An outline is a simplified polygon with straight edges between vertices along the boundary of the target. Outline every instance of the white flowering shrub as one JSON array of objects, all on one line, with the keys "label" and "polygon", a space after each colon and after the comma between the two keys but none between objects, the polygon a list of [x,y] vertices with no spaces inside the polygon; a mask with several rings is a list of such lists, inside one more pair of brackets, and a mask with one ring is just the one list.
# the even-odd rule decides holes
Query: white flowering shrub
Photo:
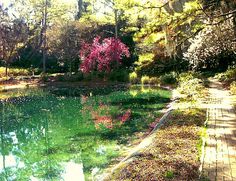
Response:
[{"label": "white flowering shrub", "polygon": [[197,34],[194,38],[190,40],[191,45],[189,47],[186,53],[184,53],[184,59],[188,60],[190,64],[193,69],[210,68],[215,68],[219,66],[220,62],[225,57],[230,56],[235,51],[234,42],[235,36],[234,38],[233,24],[231,20],[230,20],[217,25],[208,26]]}]

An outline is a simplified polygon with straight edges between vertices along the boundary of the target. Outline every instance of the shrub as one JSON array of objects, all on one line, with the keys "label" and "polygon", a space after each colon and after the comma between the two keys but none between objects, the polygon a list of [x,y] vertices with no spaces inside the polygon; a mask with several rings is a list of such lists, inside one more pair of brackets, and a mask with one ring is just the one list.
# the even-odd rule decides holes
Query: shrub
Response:
[{"label": "shrub", "polygon": [[139,79],[137,73],[135,72],[133,72],[129,74],[129,79],[130,83],[135,84],[139,83]]},{"label": "shrub", "polygon": [[150,80],[150,77],[145,75],[146,76],[142,76],[141,81],[142,84],[149,84]]},{"label": "shrub", "polygon": [[156,77],[151,77],[149,81],[149,84],[156,85],[158,85],[160,83],[160,79]]},{"label": "shrub", "polygon": [[177,81],[177,74],[174,72],[172,72],[161,76],[160,79],[160,83],[163,84],[175,84]]},{"label": "shrub", "polygon": [[124,82],[128,82],[129,78],[129,74],[128,74],[127,70],[123,70],[125,69],[122,70],[114,71],[109,74],[109,80],[113,81]]},{"label": "shrub", "polygon": [[76,80],[77,81],[81,81],[85,78],[84,77],[82,72],[78,72],[74,75]]},{"label": "shrub", "polygon": [[49,74],[45,73],[41,73],[40,76],[40,80],[44,82],[47,82],[49,79]]},{"label": "shrub", "polygon": [[186,77],[185,78],[187,79],[183,79],[183,76],[180,82],[179,80],[179,84],[177,89],[179,93],[184,95],[188,97],[189,100],[196,100],[198,98],[203,96],[203,92],[205,88],[204,89],[203,83],[201,79],[195,78],[194,77],[190,79],[190,75]]},{"label": "shrub", "polygon": [[235,95],[236,95],[236,81],[235,81],[231,83],[230,86],[230,92]]},{"label": "shrub", "polygon": [[[184,59],[188,60],[193,69],[197,70],[202,69],[206,69],[208,70],[213,69],[217,70],[218,69],[224,70],[227,66],[232,64],[234,61],[234,54],[235,48],[232,44],[234,39],[234,28],[233,30],[234,24],[230,21],[224,21],[223,23],[211,26],[207,26],[202,30],[192,39],[190,39],[190,43],[191,43],[186,53],[182,54],[184,55]],[[221,31],[222,27],[225,31]],[[219,28],[220,25],[221,28]]]},{"label": "shrub", "polygon": [[194,76],[192,72],[187,72],[179,74],[178,78],[178,82],[180,83],[190,81],[188,80],[194,79],[195,76]]},{"label": "shrub", "polygon": [[233,82],[231,81],[236,80],[236,68],[231,68],[232,69],[228,69],[226,72],[222,73],[216,75],[215,78],[219,79],[219,81]]},{"label": "shrub", "polygon": [[78,73],[70,75],[67,74],[63,75],[58,75],[57,78],[58,81],[62,81],[63,82],[64,81],[69,82],[73,82],[80,81],[84,79],[82,72],[78,72]]}]

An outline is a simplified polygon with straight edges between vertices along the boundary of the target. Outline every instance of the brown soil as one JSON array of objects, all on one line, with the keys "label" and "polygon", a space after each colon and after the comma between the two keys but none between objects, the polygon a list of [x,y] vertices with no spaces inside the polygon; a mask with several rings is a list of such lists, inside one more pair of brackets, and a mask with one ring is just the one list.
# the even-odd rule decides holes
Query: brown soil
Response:
[{"label": "brown soil", "polygon": [[202,128],[198,126],[202,126],[205,119],[205,112],[201,110],[187,110],[183,111],[175,111],[169,118],[169,122],[163,126],[160,130],[157,131],[156,136],[155,142],[146,150],[136,157],[130,162],[118,170],[114,172],[114,175],[112,176],[112,180],[140,180],[138,181],[154,180],[158,181],[167,180],[183,181],[188,180],[197,180],[199,175],[198,170],[200,165],[199,156],[200,154],[197,147],[200,141],[200,137],[199,133]]}]

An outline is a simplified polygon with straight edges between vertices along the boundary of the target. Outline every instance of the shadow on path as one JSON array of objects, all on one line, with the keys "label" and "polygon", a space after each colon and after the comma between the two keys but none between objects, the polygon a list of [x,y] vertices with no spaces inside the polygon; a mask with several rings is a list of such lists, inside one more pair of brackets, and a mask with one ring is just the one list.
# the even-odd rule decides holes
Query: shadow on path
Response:
[{"label": "shadow on path", "polygon": [[230,95],[229,91],[223,89],[222,84],[214,79],[210,79],[209,91],[210,95],[206,104],[202,106],[205,107],[205,105],[208,111],[207,136],[204,156],[203,167],[203,175],[209,179],[213,181],[218,180],[228,180],[232,181],[236,180],[236,118],[235,109],[234,105],[236,105],[234,96]]}]

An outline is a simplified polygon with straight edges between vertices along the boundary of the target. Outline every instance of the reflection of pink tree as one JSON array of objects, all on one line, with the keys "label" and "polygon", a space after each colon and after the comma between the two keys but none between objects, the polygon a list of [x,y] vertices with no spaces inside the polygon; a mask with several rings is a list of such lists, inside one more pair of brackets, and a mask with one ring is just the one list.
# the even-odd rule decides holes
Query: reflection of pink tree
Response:
[{"label": "reflection of pink tree", "polygon": [[102,126],[103,126],[109,129],[112,129],[113,127],[113,121],[111,116],[103,116],[99,115],[94,112],[92,114],[94,121],[96,129],[99,129],[101,125]]},{"label": "reflection of pink tree", "polygon": [[131,109],[128,109],[124,114],[119,117],[118,116],[118,121],[119,119],[121,123],[124,123],[130,119],[131,115]]},{"label": "reflection of pink tree", "polygon": [[127,46],[118,39],[114,38],[106,38],[102,41],[100,41],[100,37],[96,37],[93,42],[92,44],[83,43],[82,48],[80,52],[80,56],[82,60],[82,62],[80,68],[83,72],[88,73],[94,70],[97,70],[101,72],[104,71],[109,72],[114,68],[122,64],[122,58],[125,57],[129,57],[130,55],[129,51]]},{"label": "reflection of pink tree", "polygon": [[[126,121],[130,120],[131,116],[131,110],[129,109],[123,113],[118,116],[112,115],[111,114],[110,107],[106,105],[100,103],[98,111],[92,111],[92,117],[94,121],[96,129],[98,129],[102,126],[106,127],[108,129],[112,129],[117,126],[119,127],[125,123]],[[107,115],[102,115],[105,113]]]}]

